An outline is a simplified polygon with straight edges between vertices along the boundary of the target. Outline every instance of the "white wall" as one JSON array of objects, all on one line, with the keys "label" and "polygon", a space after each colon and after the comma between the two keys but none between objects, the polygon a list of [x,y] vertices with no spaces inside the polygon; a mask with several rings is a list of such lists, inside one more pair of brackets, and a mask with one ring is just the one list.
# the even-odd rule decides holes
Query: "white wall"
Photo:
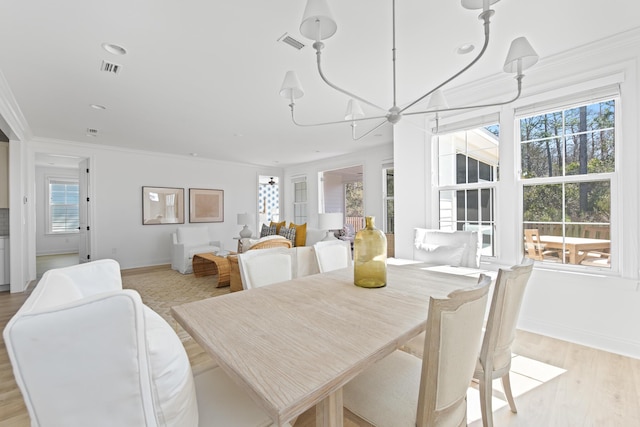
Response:
[{"label": "white wall", "polygon": [[[170,263],[170,233],[176,230],[176,225],[142,225],[142,186],[160,186],[185,188],[185,226],[196,225],[189,223],[189,188],[224,189],[224,222],[199,224],[207,226],[215,238],[220,240],[226,249],[236,250],[237,242],[236,237],[242,227],[236,224],[236,214],[243,212],[257,212],[258,175],[281,176],[281,170],[276,168],[266,168],[181,156],[175,156],[66,142],[37,140],[28,143],[27,164],[31,163],[36,152],[82,156],[90,158],[92,213],[90,219],[92,238],[92,259],[113,258],[120,262],[122,269]],[[35,167],[28,167],[28,188],[34,188]],[[26,238],[35,240],[35,227],[30,228]],[[26,194],[29,200],[33,199],[33,194]],[[36,215],[35,206],[29,205]],[[34,269],[30,274],[36,275]]]},{"label": "white wall", "polygon": [[47,193],[47,177],[64,178],[73,178],[78,179],[78,169],[54,167],[36,167],[35,184],[36,192],[35,196],[36,212],[36,255],[62,254],[78,252],[78,235],[74,234],[54,235],[46,233],[47,222],[46,217]]},{"label": "white wall", "polygon": [[[554,100],[592,91],[610,85],[619,85],[622,100],[617,114],[621,124],[621,131],[616,142],[617,165],[622,172],[619,179],[612,182],[612,240],[616,243],[612,250],[612,259],[617,260],[611,270],[596,271],[583,268],[560,267],[552,269],[537,263],[526,294],[519,322],[520,328],[614,352],[640,358],[640,295],[638,250],[640,238],[639,214],[640,180],[637,166],[640,162],[640,151],[636,142],[640,133],[639,107],[640,93],[640,78],[637,67],[640,59],[640,29],[622,35],[549,58],[543,58],[536,67],[526,72],[524,96],[515,103],[492,111],[475,112],[476,115],[500,112],[501,121],[500,180],[497,184],[497,229],[498,257],[486,259],[483,265],[491,269],[518,263],[522,255],[522,207],[521,186],[518,182],[517,150],[514,125],[514,108],[531,105],[544,105]],[[396,256],[410,257],[412,227],[437,227],[437,193],[432,189],[431,162],[433,155],[430,135],[421,136],[397,125],[394,142],[395,150]],[[486,94],[496,94],[496,98],[508,98],[507,92],[511,86],[508,78],[492,77],[480,82],[445,92],[451,105],[477,101],[491,102]],[[440,120],[443,124],[470,121],[474,113],[466,113]],[[426,186],[413,185],[414,180],[424,179]]]}]

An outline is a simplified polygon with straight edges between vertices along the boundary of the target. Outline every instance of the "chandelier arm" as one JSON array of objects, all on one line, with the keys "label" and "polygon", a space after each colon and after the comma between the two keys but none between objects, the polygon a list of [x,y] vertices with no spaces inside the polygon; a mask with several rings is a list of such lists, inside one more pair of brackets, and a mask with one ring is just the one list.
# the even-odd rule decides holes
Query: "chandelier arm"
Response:
[{"label": "chandelier arm", "polygon": [[295,118],[294,113],[294,103],[290,103],[289,106],[291,110],[291,118],[293,123],[298,126],[303,127],[308,127],[328,125],[339,124],[343,124],[347,123],[365,121],[377,119],[386,119],[386,116],[381,116],[369,117],[351,120],[343,120],[327,122],[318,123],[310,124],[299,123]]},{"label": "chandelier arm", "polygon": [[356,95],[337,86],[329,81],[324,74],[322,70],[321,61],[321,50],[324,46],[324,44],[320,42],[315,42],[312,46],[316,49],[317,61],[317,66],[319,74],[323,81],[328,85],[334,89],[348,96],[382,111],[387,111],[386,109],[364,99]]},{"label": "chandelier arm", "polygon": [[384,120],[377,125],[373,128],[366,132],[362,135],[358,137],[355,136],[355,124],[352,124],[352,138],[354,141],[358,141],[363,138],[367,136],[384,125],[389,122],[386,120]]},{"label": "chandelier arm", "polygon": [[482,48],[478,55],[466,66],[458,72],[422,96],[401,109],[400,112],[401,113],[413,106],[434,92],[450,82],[459,76],[473,66],[484,54],[488,46],[489,42],[490,16],[491,17],[493,10],[488,10],[488,11],[480,15],[480,18],[484,20],[484,43]]},{"label": "chandelier arm", "polygon": [[518,88],[516,96],[509,100],[495,103],[483,104],[476,105],[470,106],[458,107],[454,107],[443,109],[436,109],[417,112],[405,113],[404,116],[414,115],[445,112],[481,108],[499,106],[509,104],[517,100],[521,96],[522,88],[522,79],[525,75],[520,75],[516,77],[518,84]]}]

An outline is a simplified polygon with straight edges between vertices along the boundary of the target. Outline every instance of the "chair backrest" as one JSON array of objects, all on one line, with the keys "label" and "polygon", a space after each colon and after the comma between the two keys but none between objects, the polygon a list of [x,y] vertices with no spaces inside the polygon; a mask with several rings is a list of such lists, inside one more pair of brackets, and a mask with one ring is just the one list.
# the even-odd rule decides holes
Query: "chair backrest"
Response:
[{"label": "chair backrest", "polygon": [[278,247],[273,248],[256,250],[251,250],[238,255],[238,262],[242,283],[245,290],[280,282],[290,280],[296,277],[296,253],[294,248]]},{"label": "chair backrest", "polygon": [[466,425],[466,398],[466,393],[473,375],[482,338],[482,330],[491,278],[480,274],[478,285],[472,288],[454,291],[445,299],[430,299],[426,331],[426,336],[419,393],[417,421],[417,426],[444,425]]},{"label": "chair backrest", "polygon": [[460,266],[472,268],[478,268],[480,261],[480,246],[479,233],[476,231],[449,231],[430,229],[414,228],[414,240],[413,259],[420,261],[434,264]]},{"label": "chair backrest", "polygon": [[143,304],[137,291],[121,289],[119,265],[114,260],[101,260],[76,266],[50,270],[45,273],[25,303],[6,325],[3,336],[16,380],[25,401],[32,427],[54,426],[77,427],[95,425],[183,427],[197,425],[198,414],[194,383],[188,357],[176,333],[164,319]]},{"label": "chair backrest", "polygon": [[598,226],[594,225],[590,226],[585,224],[582,229],[582,237],[587,238],[595,239],[599,239],[610,240],[610,226]]},{"label": "chair backrest", "polygon": [[507,269],[500,269],[496,281],[479,359],[484,370],[493,371],[502,371],[506,372],[510,369],[511,357],[511,348],[515,335],[515,331],[526,287],[533,269],[533,260],[524,257],[522,263]]},{"label": "chair backrest", "polygon": [[317,260],[318,266],[321,273],[348,267],[353,265],[350,242],[336,239],[337,240],[324,241],[318,242],[314,244],[315,255]]},{"label": "chair backrest", "polygon": [[263,249],[273,248],[278,247],[291,248],[293,243],[289,240],[281,236],[267,236],[261,239],[257,242],[250,246],[248,250]]},{"label": "chair backrest", "polygon": [[528,258],[536,260],[543,260],[544,257],[543,254],[542,246],[540,242],[538,229],[524,229],[525,239],[525,246],[527,253]]}]

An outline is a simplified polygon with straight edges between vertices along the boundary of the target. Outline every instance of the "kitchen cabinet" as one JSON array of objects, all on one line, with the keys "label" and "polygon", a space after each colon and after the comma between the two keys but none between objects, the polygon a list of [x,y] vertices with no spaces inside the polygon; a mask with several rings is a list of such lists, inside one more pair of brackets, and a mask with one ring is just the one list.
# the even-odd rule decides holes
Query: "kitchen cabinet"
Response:
[{"label": "kitchen cabinet", "polygon": [[7,142],[0,142],[0,208],[9,208],[9,145]]}]

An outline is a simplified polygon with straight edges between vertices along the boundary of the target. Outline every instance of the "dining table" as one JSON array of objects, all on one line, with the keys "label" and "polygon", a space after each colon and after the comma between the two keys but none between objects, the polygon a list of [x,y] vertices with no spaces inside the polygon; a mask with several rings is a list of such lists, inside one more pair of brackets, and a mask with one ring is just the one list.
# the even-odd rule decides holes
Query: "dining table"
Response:
[{"label": "dining table", "polygon": [[413,263],[405,265],[388,265],[386,287],[370,289],[353,285],[353,267],[298,278],[288,281],[175,306],[170,310],[175,319],[233,380],[240,387],[269,414],[275,425],[282,426],[315,405],[317,426],[343,426],[342,387],[361,372],[425,330],[430,297],[444,298],[453,290],[473,286],[477,283],[480,270],[466,269],[461,275],[428,269],[434,266]]},{"label": "dining table", "polygon": [[589,251],[597,251],[608,252],[610,249],[610,240],[578,237],[573,237],[549,235],[541,235],[539,238],[545,249],[556,249],[560,251],[567,251],[568,262],[571,264],[580,264],[586,257]]}]

